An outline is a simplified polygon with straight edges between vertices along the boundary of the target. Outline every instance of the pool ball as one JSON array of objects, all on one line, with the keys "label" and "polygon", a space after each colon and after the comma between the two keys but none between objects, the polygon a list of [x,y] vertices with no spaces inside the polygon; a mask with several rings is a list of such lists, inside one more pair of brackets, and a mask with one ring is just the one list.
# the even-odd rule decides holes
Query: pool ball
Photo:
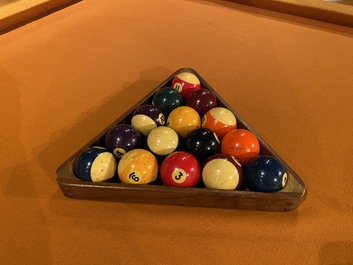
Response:
[{"label": "pool ball", "polygon": [[206,112],[206,113],[202,118],[202,126],[203,128],[207,128],[211,130],[216,133],[219,138],[223,138],[225,134],[226,134],[230,131],[236,128],[237,124],[237,121],[235,116],[231,111],[226,108],[222,107],[215,107]]},{"label": "pool ball", "polygon": [[74,161],[73,166],[73,171],[75,176],[80,179],[85,181],[98,182],[108,181],[114,177],[116,171],[117,165],[114,155],[105,148],[99,147],[90,147],[79,154]]},{"label": "pool ball", "polygon": [[125,153],[133,149],[142,147],[142,136],[138,130],[131,125],[127,124],[120,124],[113,127],[109,130],[105,136],[104,144],[107,149],[113,153],[116,157],[120,159]]},{"label": "pool ball", "polygon": [[191,133],[185,138],[184,143],[184,150],[194,155],[199,161],[201,163],[206,159],[212,155],[220,152],[221,145],[219,140],[215,133],[205,128],[199,128]]},{"label": "pool ball", "polygon": [[196,75],[190,72],[185,71],[178,74],[173,78],[172,83],[172,88],[176,90],[185,98],[187,98],[191,92],[195,91],[201,88],[201,86],[200,81]]},{"label": "pool ball", "polygon": [[226,134],[223,138],[221,142],[221,152],[227,154],[234,156],[242,165],[246,164],[251,160],[259,155],[260,149],[260,145],[258,140],[255,135],[248,130],[244,129],[234,129]]},{"label": "pool ball", "polygon": [[185,105],[191,107],[197,111],[201,117],[209,110],[213,108],[217,107],[217,99],[216,97],[210,90],[201,88],[203,89],[201,89],[197,90],[189,94],[185,101]]},{"label": "pool ball", "polygon": [[184,138],[193,131],[201,127],[201,119],[199,115],[193,108],[186,106],[182,106],[175,108],[169,115],[167,119],[167,126],[175,130],[180,136]]},{"label": "pool ball", "polygon": [[288,178],[286,173],[283,167],[278,160],[271,156],[265,155],[261,155],[256,158],[252,160],[246,165],[244,167],[244,181],[245,187],[252,191],[265,192],[274,192],[282,189],[287,183]]},{"label": "pool ball", "polygon": [[153,182],[157,178],[158,172],[158,164],[157,160],[154,155],[150,152],[144,149],[133,149],[135,150],[128,151],[120,160],[118,164],[118,174],[119,178],[122,183],[131,184],[145,184]]},{"label": "pool ball", "polygon": [[226,154],[218,153],[210,157],[204,162],[202,170],[202,178],[203,182],[207,188],[213,189],[230,190],[238,189],[241,185],[243,177],[243,170],[241,164],[232,156]]},{"label": "pool ball", "polygon": [[165,124],[165,117],[160,108],[156,107],[157,106],[150,105],[146,104],[148,105],[143,105],[138,107],[133,113],[133,116],[131,120],[131,125],[138,130],[145,136],[147,136],[151,130],[159,126],[161,126]]},{"label": "pool ball", "polygon": [[182,96],[179,92],[172,88],[168,87],[165,87],[160,89],[154,94],[152,104],[157,107],[161,109],[165,116],[168,116],[171,111],[176,108],[180,106],[184,105],[184,100]]},{"label": "pool ball", "polygon": [[160,156],[164,156],[169,154],[176,150],[178,146],[179,142],[179,137],[178,135],[173,129],[166,126],[161,126],[152,130],[149,134],[147,138],[147,144],[149,149],[155,154]]},{"label": "pool ball", "polygon": [[187,152],[182,151],[178,151],[168,155],[163,161],[160,168],[160,175],[162,180],[165,185],[169,186],[184,187],[188,187],[196,185],[200,179],[200,167],[198,162],[196,158],[191,154]]}]

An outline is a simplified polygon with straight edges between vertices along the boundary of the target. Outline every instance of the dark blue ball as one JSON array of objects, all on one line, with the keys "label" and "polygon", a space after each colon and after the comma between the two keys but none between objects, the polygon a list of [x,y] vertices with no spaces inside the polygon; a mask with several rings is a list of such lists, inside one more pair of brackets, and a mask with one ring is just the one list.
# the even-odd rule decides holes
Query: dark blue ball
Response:
[{"label": "dark blue ball", "polygon": [[261,155],[256,158],[252,160],[246,165],[245,164],[243,174],[245,187],[249,189],[249,190],[263,192],[274,192],[282,189],[286,185],[287,181],[287,174],[284,169],[280,162],[272,156],[265,155]]},{"label": "dark blue ball", "polygon": [[73,172],[76,177],[82,180],[87,181],[96,182],[100,182],[109,180],[114,177],[116,171],[117,165],[116,159],[113,154],[106,149],[101,147],[90,147],[79,154],[76,158],[73,164]]}]

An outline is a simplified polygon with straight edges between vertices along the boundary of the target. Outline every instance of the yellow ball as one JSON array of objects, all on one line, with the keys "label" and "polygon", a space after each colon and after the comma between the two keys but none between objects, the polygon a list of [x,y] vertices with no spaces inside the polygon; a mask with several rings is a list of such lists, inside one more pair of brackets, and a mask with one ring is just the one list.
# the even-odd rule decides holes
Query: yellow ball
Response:
[{"label": "yellow ball", "polygon": [[150,152],[146,150],[142,149],[133,149],[125,154],[120,160],[118,166],[118,176],[122,183],[131,184],[146,184],[152,182],[157,178],[158,172],[158,164],[157,160],[154,155]]},{"label": "yellow ball", "polygon": [[197,111],[190,107],[186,106],[182,106],[175,108],[169,115],[167,121],[167,126],[175,130],[180,136],[184,138],[189,134],[195,130],[201,127],[201,119]]}]

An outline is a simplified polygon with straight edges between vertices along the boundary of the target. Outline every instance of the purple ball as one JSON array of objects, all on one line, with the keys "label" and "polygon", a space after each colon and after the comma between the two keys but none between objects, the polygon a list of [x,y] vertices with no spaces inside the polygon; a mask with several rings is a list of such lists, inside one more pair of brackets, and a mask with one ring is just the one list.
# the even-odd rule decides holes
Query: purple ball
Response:
[{"label": "purple ball", "polygon": [[131,121],[131,125],[138,130],[144,135],[146,136],[148,135],[150,131],[159,126],[160,126],[164,125],[166,120],[164,115],[159,107],[152,105],[146,104],[148,105],[144,105],[140,106],[134,111],[133,116]]},{"label": "purple ball", "polygon": [[132,126],[127,124],[119,124],[109,130],[105,136],[105,147],[111,152],[119,159],[127,152],[133,149],[140,148],[142,145],[142,136],[139,131]]}]

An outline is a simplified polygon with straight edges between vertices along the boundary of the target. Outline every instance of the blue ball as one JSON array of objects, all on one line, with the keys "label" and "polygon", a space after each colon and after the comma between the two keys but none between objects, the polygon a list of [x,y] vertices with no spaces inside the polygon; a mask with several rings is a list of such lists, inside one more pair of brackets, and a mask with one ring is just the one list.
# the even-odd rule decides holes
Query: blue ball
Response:
[{"label": "blue ball", "polygon": [[73,164],[73,172],[76,177],[84,181],[99,182],[107,181],[113,178],[116,172],[117,164],[116,160],[113,154],[104,148],[98,147],[91,147],[86,150],[80,153],[76,158]]},{"label": "blue ball", "polygon": [[243,169],[243,174],[245,187],[252,191],[267,192],[274,192],[282,189],[286,185],[287,181],[287,174],[284,169],[280,162],[272,156],[264,155],[259,155],[258,157],[250,161]]}]

